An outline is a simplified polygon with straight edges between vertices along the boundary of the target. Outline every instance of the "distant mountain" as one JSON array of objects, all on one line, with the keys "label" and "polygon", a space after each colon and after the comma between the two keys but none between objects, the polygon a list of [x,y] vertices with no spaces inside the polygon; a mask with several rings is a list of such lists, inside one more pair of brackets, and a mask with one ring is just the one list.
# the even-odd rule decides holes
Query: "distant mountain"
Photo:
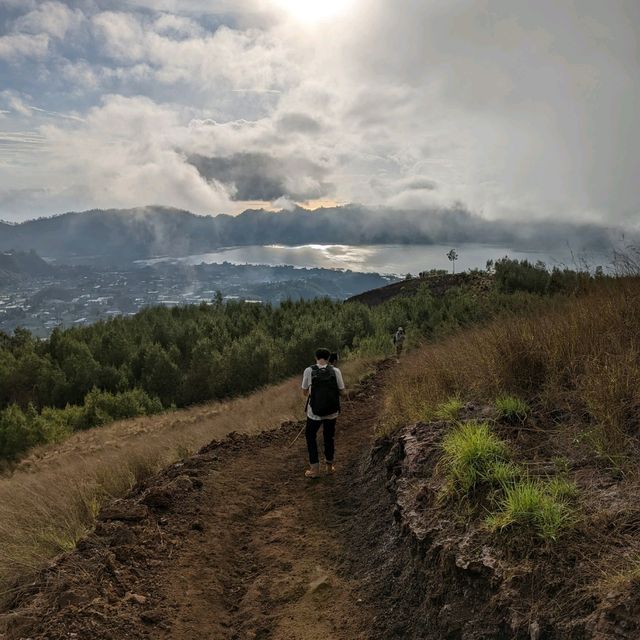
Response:
[{"label": "distant mountain", "polygon": [[279,244],[290,245],[313,244],[458,244],[468,242],[495,244],[516,249],[555,249],[570,244],[575,251],[606,251],[614,231],[593,225],[488,221],[461,209],[408,211],[350,205],[311,211],[299,208],[289,211],[248,210],[239,215],[198,216],[186,211],[163,207],[149,207],[127,210],[95,210],[34,220],[19,224],[0,223],[0,250],[34,250],[43,256],[63,261],[116,263],[158,256],[182,256],[201,253],[228,246]]},{"label": "distant mountain", "polygon": [[0,284],[5,284],[28,278],[39,277],[48,275],[52,273],[53,269],[47,262],[43,260],[33,251],[26,252],[14,251],[8,251],[0,252]]}]

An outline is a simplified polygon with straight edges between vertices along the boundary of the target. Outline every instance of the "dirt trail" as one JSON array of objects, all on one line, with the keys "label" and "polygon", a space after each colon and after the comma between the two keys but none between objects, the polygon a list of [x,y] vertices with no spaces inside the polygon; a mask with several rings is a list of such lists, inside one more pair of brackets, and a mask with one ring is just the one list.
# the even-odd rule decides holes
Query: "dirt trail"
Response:
[{"label": "dirt trail", "polygon": [[362,493],[355,489],[368,458],[385,375],[389,365],[385,364],[346,405],[339,421],[336,439],[338,473],[312,481],[303,478],[306,454],[303,436],[292,447],[288,446],[300,427],[294,424],[255,437],[241,436],[213,445],[139,489],[136,495],[102,512],[95,533],[49,570],[8,621],[6,638],[90,639],[151,638],[179,640],[238,640],[266,638],[273,640],[348,640],[372,638],[371,626],[376,614],[360,598],[351,570],[359,555],[352,536]]},{"label": "dirt trail", "polygon": [[354,586],[343,572],[346,560],[343,536],[347,525],[359,506],[350,496],[354,468],[368,450],[378,407],[378,397],[370,387],[353,403],[347,405],[340,419],[337,440],[339,473],[314,481],[304,480],[305,449],[303,436],[291,448],[279,440],[266,447],[248,448],[205,478],[199,517],[207,533],[194,535],[164,578],[164,597],[175,606],[170,628],[163,637],[181,640],[200,638],[269,638],[275,640],[355,639],[368,637],[366,631],[371,616],[358,601]]}]

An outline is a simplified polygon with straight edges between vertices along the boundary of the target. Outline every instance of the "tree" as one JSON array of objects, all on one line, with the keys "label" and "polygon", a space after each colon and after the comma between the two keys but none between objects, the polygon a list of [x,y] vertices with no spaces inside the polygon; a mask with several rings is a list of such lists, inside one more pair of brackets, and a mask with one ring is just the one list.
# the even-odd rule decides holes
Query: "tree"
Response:
[{"label": "tree", "polygon": [[455,274],[455,263],[459,256],[455,249],[451,249],[447,254],[448,259],[452,262],[452,266],[453,274]]},{"label": "tree", "polygon": [[340,337],[340,346],[352,348],[359,337],[365,336],[371,333],[373,328],[370,309],[364,305],[355,303],[350,303],[342,308],[340,319],[341,332]]},{"label": "tree", "polygon": [[52,344],[52,356],[64,375],[65,383],[60,382],[57,393],[57,404],[63,407],[66,403],[81,404],[85,396],[97,383],[101,367],[95,360],[87,343],[78,339],[70,331],[59,335],[54,348]]},{"label": "tree", "polygon": [[214,341],[208,338],[204,338],[198,341],[194,349],[189,368],[187,368],[182,403],[187,405],[199,402],[204,402],[224,396],[227,392],[226,378],[227,374],[227,369],[223,364],[221,353]]},{"label": "tree", "polygon": [[11,405],[0,413],[0,457],[9,459],[13,459],[37,443],[36,435],[31,428],[26,416],[20,408],[16,405]]},{"label": "tree", "polygon": [[140,360],[141,370],[140,379],[142,387],[150,396],[159,398],[165,408],[177,401],[181,391],[182,376],[180,371],[168,353],[158,344],[152,344],[142,348],[138,356]]}]

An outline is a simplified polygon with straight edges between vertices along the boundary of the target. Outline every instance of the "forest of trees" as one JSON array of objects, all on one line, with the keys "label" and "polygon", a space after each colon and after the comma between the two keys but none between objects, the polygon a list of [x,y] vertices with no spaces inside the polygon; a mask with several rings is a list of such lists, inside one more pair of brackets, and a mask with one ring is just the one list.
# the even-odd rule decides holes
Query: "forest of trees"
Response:
[{"label": "forest of trees", "polygon": [[220,296],[209,304],[171,308],[149,308],[132,317],[121,317],[87,327],[53,331],[48,340],[37,340],[27,331],[18,328],[11,336],[0,333],[0,459],[12,460],[36,444],[59,441],[76,431],[124,418],[152,414],[166,409],[239,395],[294,374],[309,364],[315,348],[322,345],[346,354],[384,354],[391,349],[391,336],[399,325],[408,328],[409,342],[438,337],[466,324],[486,319],[503,310],[522,310],[539,303],[540,295],[557,290],[572,290],[580,280],[573,271],[555,279],[564,285],[550,289],[551,274],[547,274],[543,288],[541,266],[502,260],[494,266],[496,289],[486,295],[456,287],[440,297],[433,297],[426,289],[409,298],[398,297],[372,309],[357,303],[339,303],[326,299],[283,303],[277,306],[236,302],[223,303]]}]

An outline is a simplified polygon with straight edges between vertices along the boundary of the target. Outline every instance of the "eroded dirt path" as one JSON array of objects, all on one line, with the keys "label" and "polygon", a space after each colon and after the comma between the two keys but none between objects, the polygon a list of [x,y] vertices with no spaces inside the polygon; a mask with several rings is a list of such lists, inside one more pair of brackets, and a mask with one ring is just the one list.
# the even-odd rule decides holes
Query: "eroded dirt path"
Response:
[{"label": "eroded dirt path", "polygon": [[102,511],[95,532],[74,551],[45,572],[6,620],[6,632],[0,638],[94,639],[229,640],[348,640],[372,638],[371,628],[376,614],[358,596],[359,583],[352,578],[351,569],[365,551],[353,546],[353,531],[364,493],[356,489],[368,457],[388,364],[383,364],[344,407],[336,433],[338,473],[312,481],[302,477],[307,462],[304,437],[289,446],[301,426],[294,424],[253,437],[239,436],[212,445],[139,487],[136,493]]},{"label": "eroded dirt path", "polygon": [[348,403],[340,419],[337,440],[338,473],[315,481],[306,480],[301,476],[305,465],[304,437],[290,447],[280,439],[264,447],[247,447],[221,468],[205,476],[198,524],[204,524],[204,532],[192,535],[163,581],[164,599],[174,605],[172,619],[164,621],[170,626],[161,637],[179,640],[202,638],[238,639],[265,638],[276,640],[365,639],[372,615],[357,598],[356,586],[345,573],[346,561],[343,535],[359,506],[351,490],[354,474],[369,446],[378,408],[376,389],[383,374],[379,374],[379,380],[364,389],[354,402]]}]

